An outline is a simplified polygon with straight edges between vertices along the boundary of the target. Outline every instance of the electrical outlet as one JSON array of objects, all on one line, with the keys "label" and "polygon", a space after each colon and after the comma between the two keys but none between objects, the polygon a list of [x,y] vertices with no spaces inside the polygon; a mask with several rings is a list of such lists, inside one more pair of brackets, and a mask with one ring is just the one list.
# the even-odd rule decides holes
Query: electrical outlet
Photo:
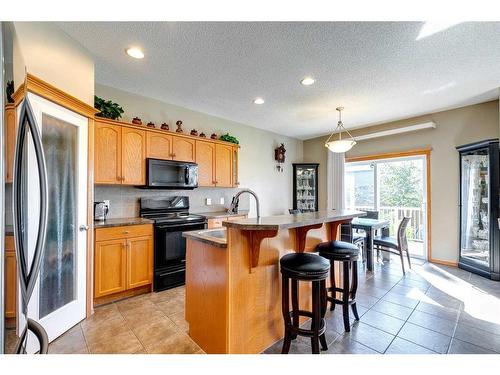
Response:
[{"label": "electrical outlet", "polygon": [[220,200],[219,202],[222,206],[225,202],[224,197],[220,197]]},{"label": "electrical outlet", "polygon": [[208,206],[212,204],[212,202],[211,198],[206,198],[206,205],[208,205]]}]

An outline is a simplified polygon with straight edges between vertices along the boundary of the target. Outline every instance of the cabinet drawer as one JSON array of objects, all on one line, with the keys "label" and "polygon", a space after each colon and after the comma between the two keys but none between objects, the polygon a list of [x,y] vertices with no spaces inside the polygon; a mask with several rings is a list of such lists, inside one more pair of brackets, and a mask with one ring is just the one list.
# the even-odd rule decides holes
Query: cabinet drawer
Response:
[{"label": "cabinet drawer", "polygon": [[243,219],[247,218],[246,217],[246,215],[240,215],[238,216],[229,216],[227,219],[227,221],[235,221]]},{"label": "cabinet drawer", "polygon": [[117,239],[125,239],[134,237],[147,236],[153,236],[153,228],[152,224],[143,224],[141,225],[135,225],[115,227],[103,228],[99,228],[95,230],[95,241],[101,241]]},{"label": "cabinet drawer", "polygon": [[208,229],[218,228],[222,227],[222,223],[223,219],[221,218],[215,218],[211,219],[208,219],[208,224],[207,222]]}]

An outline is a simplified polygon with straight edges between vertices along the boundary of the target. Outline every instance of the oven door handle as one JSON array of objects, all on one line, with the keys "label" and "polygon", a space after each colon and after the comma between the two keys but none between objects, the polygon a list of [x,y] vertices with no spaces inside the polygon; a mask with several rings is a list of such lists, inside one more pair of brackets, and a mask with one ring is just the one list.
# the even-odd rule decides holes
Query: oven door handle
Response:
[{"label": "oven door handle", "polygon": [[180,224],[161,225],[156,225],[155,227],[158,229],[169,229],[174,228],[174,229],[178,228],[193,227],[198,227],[206,224],[206,222],[197,222],[199,223]]},{"label": "oven door handle", "polygon": [[162,277],[169,275],[177,274],[178,273],[185,272],[185,270],[183,269],[175,271],[174,271],[162,273],[157,276]]}]

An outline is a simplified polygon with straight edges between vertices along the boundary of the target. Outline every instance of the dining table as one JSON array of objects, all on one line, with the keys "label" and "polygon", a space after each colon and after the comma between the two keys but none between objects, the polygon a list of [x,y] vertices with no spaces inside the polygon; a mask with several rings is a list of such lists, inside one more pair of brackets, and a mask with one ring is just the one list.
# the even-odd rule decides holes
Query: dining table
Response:
[{"label": "dining table", "polygon": [[377,230],[381,230],[383,236],[389,236],[389,229],[390,223],[388,220],[367,218],[361,217],[357,217],[352,220],[351,225],[353,230],[356,229],[365,231],[365,243],[367,258],[366,260],[367,270],[373,271],[374,263],[373,241]]}]

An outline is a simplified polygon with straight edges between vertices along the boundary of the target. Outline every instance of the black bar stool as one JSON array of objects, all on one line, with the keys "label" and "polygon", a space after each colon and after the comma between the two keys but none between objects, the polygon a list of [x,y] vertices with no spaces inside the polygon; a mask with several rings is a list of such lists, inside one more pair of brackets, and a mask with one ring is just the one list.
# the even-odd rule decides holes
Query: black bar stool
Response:
[{"label": "black bar stool", "polygon": [[[285,335],[283,343],[282,354],[286,354],[289,352],[291,341],[299,335],[311,338],[312,354],[319,354],[320,351],[319,346],[320,341],[323,351],[328,349],[325,335],[326,325],[324,317],[326,312],[327,305],[326,280],[328,276],[330,268],[329,262],[325,259],[315,254],[307,253],[291,253],[284,256],[280,259],[281,272],[282,276],[282,310],[285,327]],[[312,284],[312,311],[299,310],[299,296],[298,281],[310,281]],[[300,315],[312,318],[311,329],[299,328],[299,319]],[[292,311],[290,311],[289,300],[289,282],[290,278],[292,287]]]},{"label": "black bar stool", "polygon": [[[327,293],[331,291],[331,296],[327,295],[327,300],[331,302],[331,310],[334,310],[336,304],[343,306],[343,318],[345,331],[350,332],[349,315],[349,307],[350,305],[356,320],[360,319],[357,311],[355,298],[356,294],[358,280],[357,271],[357,263],[359,250],[357,246],[351,243],[340,241],[329,241],[318,244],[316,248],[320,255],[330,261],[330,271],[331,287],[327,288]],[[341,288],[336,286],[335,277],[335,271],[334,262],[342,262],[342,278],[343,280]],[[336,292],[341,292],[341,299],[336,299]],[[352,273],[352,283],[350,286],[350,273]]]}]

